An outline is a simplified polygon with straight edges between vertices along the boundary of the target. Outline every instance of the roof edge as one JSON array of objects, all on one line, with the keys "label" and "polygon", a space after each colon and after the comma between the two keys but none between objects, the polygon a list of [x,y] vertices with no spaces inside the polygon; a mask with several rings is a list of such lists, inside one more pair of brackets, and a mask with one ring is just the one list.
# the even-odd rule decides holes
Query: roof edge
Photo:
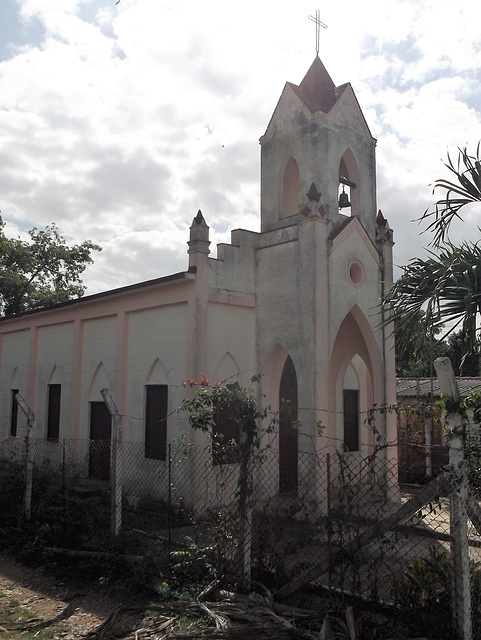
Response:
[{"label": "roof edge", "polygon": [[151,287],[181,280],[190,280],[189,276],[194,274],[198,271],[196,266],[192,266],[186,271],[180,272],[145,281],[89,295],[84,296],[44,307],[32,309],[16,314],[0,317],[0,322],[12,321],[26,316],[53,311],[58,309],[89,302],[112,296],[120,295],[145,288]]}]

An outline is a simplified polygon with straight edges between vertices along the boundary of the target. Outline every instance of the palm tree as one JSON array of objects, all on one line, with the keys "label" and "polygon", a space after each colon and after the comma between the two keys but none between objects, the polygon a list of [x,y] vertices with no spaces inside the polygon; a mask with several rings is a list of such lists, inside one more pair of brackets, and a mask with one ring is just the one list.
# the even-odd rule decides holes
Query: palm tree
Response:
[{"label": "palm tree", "polygon": [[389,321],[397,322],[396,341],[397,351],[401,353],[409,349],[411,353],[427,351],[434,335],[440,334],[440,340],[461,327],[463,338],[462,353],[464,358],[478,348],[477,324],[481,317],[481,248],[477,242],[465,241],[458,247],[449,241],[448,228],[455,217],[461,220],[460,210],[468,204],[481,201],[481,170],[480,147],[478,143],[476,158],[470,156],[466,147],[460,148],[457,165],[448,157],[447,168],[455,174],[457,180],[453,182],[443,179],[437,180],[434,189],[443,189],[443,197],[436,202],[433,208],[426,211],[421,219],[435,217],[426,229],[434,234],[432,246],[427,258],[415,258],[404,267],[402,275],[394,284],[385,298],[389,311]]},{"label": "palm tree", "polygon": [[445,179],[440,179],[435,181],[433,192],[437,189],[441,189],[445,192],[443,197],[436,202],[433,207],[426,210],[421,219],[425,219],[434,216],[434,220],[429,225],[426,230],[435,233],[431,245],[438,246],[447,240],[449,227],[454,218],[462,220],[459,211],[468,204],[481,201],[481,170],[480,143],[477,144],[476,156],[472,156],[468,153],[467,146],[458,149],[458,157],[456,165],[448,154],[448,159],[445,165],[456,177],[455,183]]}]

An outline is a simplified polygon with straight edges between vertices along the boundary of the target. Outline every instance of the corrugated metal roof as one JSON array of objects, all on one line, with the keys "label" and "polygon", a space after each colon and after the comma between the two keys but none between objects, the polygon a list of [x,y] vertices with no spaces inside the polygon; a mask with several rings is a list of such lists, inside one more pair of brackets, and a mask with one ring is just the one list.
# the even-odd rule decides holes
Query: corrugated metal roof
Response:
[{"label": "corrugated metal roof", "polygon": [[[429,397],[431,394],[431,378],[421,378],[417,379],[407,378],[397,378],[396,383],[396,392],[398,397],[413,397],[418,398]],[[471,390],[476,390],[481,389],[481,377],[456,377],[457,383],[461,395],[465,395]],[[434,377],[433,382],[433,393],[434,397],[440,397],[440,391],[438,379]]]}]

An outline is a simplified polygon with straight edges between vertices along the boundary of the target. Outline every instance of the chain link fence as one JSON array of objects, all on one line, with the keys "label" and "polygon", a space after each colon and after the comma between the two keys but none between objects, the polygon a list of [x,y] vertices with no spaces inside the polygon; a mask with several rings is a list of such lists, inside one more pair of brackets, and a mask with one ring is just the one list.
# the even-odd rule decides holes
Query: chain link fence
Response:
[{"label": "chain link fence", "polygon": [[[398,482],[397,460],[386,460],[384,451],[363,458],[359,453],[337,453],[333,451],[298,452],[296,476],[290,479],[290,493],[279,493],[279,457],[275,445],[258,451],[244,464],[214,464],[211,448],[182,441],[169,445],[166,460],[145,459],[143,442],[123,442],[121,450],[121,512],[120,547],[123,552],[140,557],[162,555],[182,566],[186,574],[194,570],[191,560],[198,549],[214,575],[230,576],[232,582],[248,584],[252,579],[266,585],[282,597],[296,590],[321,590],[373,606],[388,606],[414,619],[421,629],[429,627],[432,637],[454,638],[453,616],[460,605],[455,599],[459,565],[453,561],[453,495],[458,495],[463,481],[469,476],[468,466],[462,478],[447,470],[429,484],[402,491]],[[63,548],[86,552],[99,548],[99,540],[107,541],[105,548],[112,549],[112,528],[115,487],[110,472],[111,442],[76,440],[57,441],[9,439],[0,444],[0,512],[3,532],[21,524],[20,512],[27,514],[37,531],[37,550]],[[468,587],[471,598],[470,617],[474,638],[481,635],[481,513],[476,486],[464,495],[465,513],[456,511],[454,519],[464,518],[469,568]],[[241,484],[242,469],[247,470],[250,482]]]}]

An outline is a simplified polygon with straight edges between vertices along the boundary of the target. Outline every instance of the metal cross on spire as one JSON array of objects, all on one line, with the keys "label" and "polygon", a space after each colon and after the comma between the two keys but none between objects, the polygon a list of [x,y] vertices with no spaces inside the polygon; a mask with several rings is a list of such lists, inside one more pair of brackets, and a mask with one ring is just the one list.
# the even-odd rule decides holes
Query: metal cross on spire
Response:
[{"label": "metal cross on spire", "polygon": [[320,20],[320,11],[316,10],[315,16],[310,15],[308,16],[310,20],[314,22],[316,26],[316,53],[318,56],[319,52],[320,29],[320,27],[327,29],[327,25]]}]

